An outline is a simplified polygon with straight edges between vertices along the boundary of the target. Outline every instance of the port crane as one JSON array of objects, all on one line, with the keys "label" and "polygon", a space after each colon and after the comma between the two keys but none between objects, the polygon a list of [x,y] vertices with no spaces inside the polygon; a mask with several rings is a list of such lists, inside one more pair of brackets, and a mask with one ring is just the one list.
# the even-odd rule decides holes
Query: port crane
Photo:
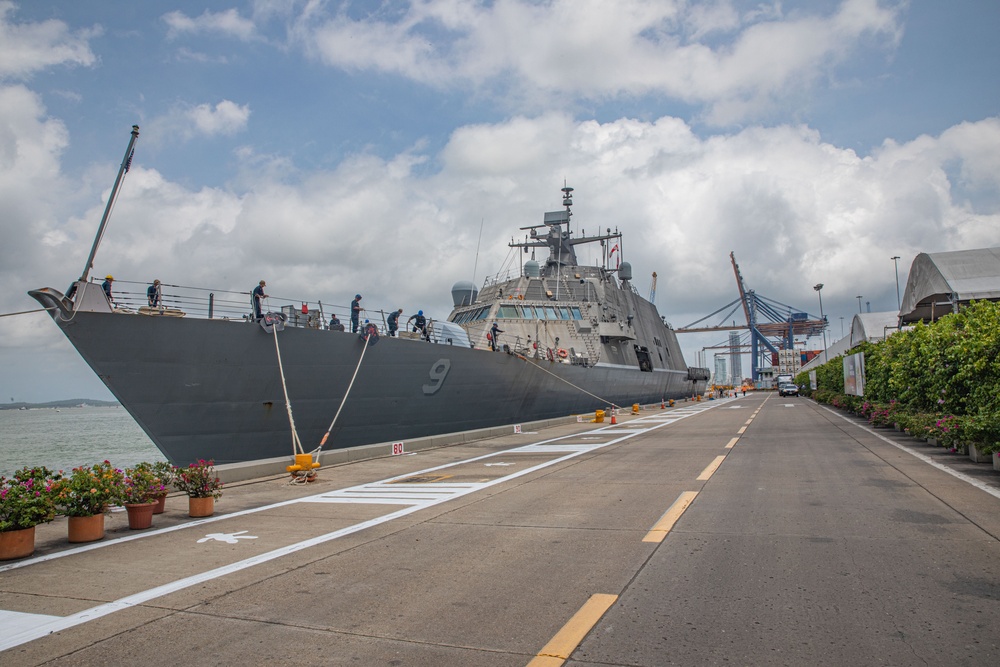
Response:
[{"label": "port crane", "polygon": [[[764,365],[760,360],[766,349],[777,356],[779,349],[793,350],[796,336],[820,335],[828,325],[827,319],[813,316],[805,312],[759,294],[747,288],[734,255],[731,251],[730,256],[738,289],[739,298],[686,326],[675,329],[675,333],[688,333],[737,330],[744,329],[749,330],[749,346],[751,355],[752,379],[756,382]],[[727,310],[719,324],[712,326],[698,325]],[[741,306],[746,323],[737,325],[731,317]],[[723,323],[731,320],[730,326]],[[741,349],[745,349],[745,344],[741,344]],[[732,348],[728,343],[725,348]]]}]

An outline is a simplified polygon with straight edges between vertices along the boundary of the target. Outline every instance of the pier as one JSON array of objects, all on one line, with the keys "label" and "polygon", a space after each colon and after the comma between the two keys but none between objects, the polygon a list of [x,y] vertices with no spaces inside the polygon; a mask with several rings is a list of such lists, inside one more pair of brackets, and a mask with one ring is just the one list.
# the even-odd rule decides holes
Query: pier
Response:
[{"label": "pier", "polygon": [[129,531],[122,512],[108,516],[106,539],[86,545],[67,544],[65,518],[39,527],[34,557],[0,564],[0,665],[132,664],[140,653],[166,665],[233,664],[484,666],[767,664],[1000,664],[1000,472],[801,398],[751,392],[747,397],[652,407],[609,423],[562,423],[449,446],[324,467],[314,483],[293,485],[284,474],[228,485],[211,518],[189,519],[185,497],[172,495],[149,531]]}]

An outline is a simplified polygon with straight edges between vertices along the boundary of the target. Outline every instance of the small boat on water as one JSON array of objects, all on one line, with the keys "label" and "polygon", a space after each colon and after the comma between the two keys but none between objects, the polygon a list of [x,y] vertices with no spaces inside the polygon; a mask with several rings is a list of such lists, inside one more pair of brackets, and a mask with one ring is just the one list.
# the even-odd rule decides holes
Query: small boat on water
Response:
[{"label": "small boat on water", "polygon": [[[321,443],[329,450],[583,413],[614,406],[656,403],[703,392],[709,370],[686,366],[673,330],[632,284],[631,265],[620,260],[621,232],[575,237],[570,229],[572,187],[563,188],[563,210],[545,214],[542,223],[524,227],[526,237],[509,245],[528,257],[515,276],[487,280],[481,289],[467,280],[456,283],[452,291],[454,308],[446,321],[429,321],[425,331],[390,337],[373,332],[367,337],[326,328],[323,304],[304,301],[255,320],[246,293],[219,299],[216,291],[164,287],[163,303],[151,308],[145,303],[111,303],[99,284],[87,280],[87,272],[64,294],[50,287],[29,291],[48,311],[75,348],[170,462],[181,466],[200,459],[214,459],[217,464],[291,456],[296,438],[309,450]],[[599,243],[602,258],[596,266],[580,266],[575,248],[584,243]],[[108,207],[127,167],[138,130],[136,126]],[[537,249],[548,251],[542,263],[533,258]]]}]

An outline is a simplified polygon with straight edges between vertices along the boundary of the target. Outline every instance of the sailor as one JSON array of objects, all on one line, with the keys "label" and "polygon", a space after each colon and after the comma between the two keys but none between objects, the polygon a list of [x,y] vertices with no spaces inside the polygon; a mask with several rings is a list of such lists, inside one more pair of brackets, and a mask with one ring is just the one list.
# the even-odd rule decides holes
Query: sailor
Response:
[{"label": "sailor", "polygon": [[389,314],[387,321],[388,327],[388,335],[392,337],[396,337],[396,332],[398,329],[398,318],[402,313],[404,309],[399,309]]},{"label": "sailor", "polygon": [[102,288],[105,293],[108,300],[113,307],[115,304],[112,295],[112,284],[114,280],[113,276],[110,274],[108,274],[105,280],[102,284]]},{"label": "sailor", "polygon": [[367,319],[364,321],[364,325],[362,329],[362,338],[370,339],[373,344],[377,339],[378,335],[378,331],[377,326]]},{"label": "sailor", "polygon": [[407,326],[409,326],[410,321],[414,321],[412,332],[419,332],[424,335],[426,335],[426,318],[425,318],[422,310],[419,310],[417,314],[410,316],[407,321]]},{"label": "sailor", "polygon": [[264,287],[266,287],[266,282],[262,279],[252,292],[252,303],[255,321],[261,319],[262,315],[262,300],[269,297],[264,291]]},{"label": "sailor", "polygon": [[148,305],[152,308],[155,308],[159,306],[161,302],[161,284],[158,279],[154,279],[153,283],[148,287],[147,292]]},{"label": "sailor", "polygon": [[492,351],[496,351],[499,347],[498,340],[498,334],[503,332],[503,330],[499,328],[498,324],[495,320],[490,330],[490,335],[489,339],[490,345]]},{"label": "sailor", "polygon": [[344,325],[340,321],[336,314],[333,314],[330,321],[329,329],[332,331],[344,331],[345,329]]},{"label": "sailor", "polygon": [[361,294],[357,294],[351,304],[351,333],[357,333],[359,326],[359,318],[361,309],[360,302],[362,298]]}]

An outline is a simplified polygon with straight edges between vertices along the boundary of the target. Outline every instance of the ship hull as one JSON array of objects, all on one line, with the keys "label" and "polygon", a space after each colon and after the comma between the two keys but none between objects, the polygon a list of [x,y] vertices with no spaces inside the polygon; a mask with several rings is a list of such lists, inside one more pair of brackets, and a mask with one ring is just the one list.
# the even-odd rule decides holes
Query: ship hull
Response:
[{"label": "ship hull", "polygon": [[279,354],[297,432],[307,452],[319,445],[346,394],[346,401],[324,449],[336,449],[589,412],[614,404],[622,406],[688,396],[702,388],[687,379],[686,369],[642,372],[638,369],[601,366],[588,367],[524,358],[517,355],[384,337],[366,348],[359,336],[342,332],[288,327],[275,336],[256,324],[226,320],[151,317],[116,313],[76,312],[70,317],[53,315],[68,339],[164,455],[177,466],[201,459],[214,459],[219,464],[287,456],[293,453],[291,429],[278,362]]}]

